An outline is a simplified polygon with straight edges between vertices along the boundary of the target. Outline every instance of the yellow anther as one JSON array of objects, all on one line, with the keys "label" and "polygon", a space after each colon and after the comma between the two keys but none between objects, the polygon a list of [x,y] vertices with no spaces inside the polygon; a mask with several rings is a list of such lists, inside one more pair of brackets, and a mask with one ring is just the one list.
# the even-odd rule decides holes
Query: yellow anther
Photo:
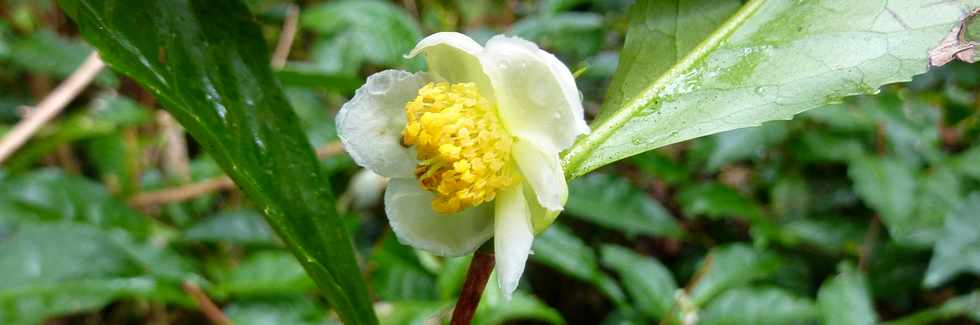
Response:
[{"label": "yellow anther", "polygon": [[445,82],[434,82],[423,86],[414,100],[406,104],[407,123],[402,135],[404,145],[415,146],[420,164],[416,167],[415,174],[423,188],[435,194],[432,204],[434,210],[441,213],[451,213],[492,200],[498,189],[514,184],[516,180],[508,165],[512,140],[501,124],[487,99],[481,96],[475,84],[471,83],[450,84]]}]

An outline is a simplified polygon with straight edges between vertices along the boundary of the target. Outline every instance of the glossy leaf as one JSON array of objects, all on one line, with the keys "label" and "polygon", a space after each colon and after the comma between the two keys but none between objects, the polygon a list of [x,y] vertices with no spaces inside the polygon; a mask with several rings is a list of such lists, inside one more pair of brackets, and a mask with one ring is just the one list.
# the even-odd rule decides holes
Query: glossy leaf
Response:
[{"label": "glossy leaf", "polygon": [[61,8],[77,22],[84,37],[100,51],[102,59],[115,70],[131,77],[152,93],[205,149],[264,213],[270,223],[317,283],[342,320],[349,324],[372,324],[376,322],[364,282],[358,268],[349,237],[337,215],[328,180],[322,172],[311,147],[299,126],[299,121],[273,77],[269,67],[269,51],[248,8],[234,0],[209,1],[205,3],[190,1],[169,1],[61,0]]},{"label": "glossy leaf", "polygon": [[[566,322],[559,313],[533,296],[518,291],[514,293],[510,300],[506,299],[498,286],[488,285],[474,316],[472,324],[479,325],[501,325],[520,320],[534,320],[554,325],[562,325]],[[489,279],[490,283],[497,283],[495,274]]]},{"label": "glossy leaf", "polygon": [[868,293],[867,282],[864,274],[850,267],[844,266],[838,275],[824,282],[818,293],[818,301],[824,324],[837,324],[869,325],[877,323],[877,317]]},{"label": "glossy leaf", "polygon": [[637,309],[648,317],[655,319],[662,319],[669,313],[674,306],[674,298],[677,287],[670,270],[653,257],[639,255],[623,247],[611,245],[605,245],[601,247],[602,265],[616,271],[619,275],[623,283],[630,284],[625,288]]},{"label": "glossy leaf", "polygon": [[968,272],[974,274],[980,274],[980,232],[976,231],[980,228],[980,193],[975,192],[959,204],[945,219],[945,227],[934,249],[934,253],[924,280],[924,284],[929,287],[935,287],[947,281],[954,276],[962,272]]},{"label": "glossy leaf", "polygon": [[636,187],[624,178],[609,174],[601,174],[597,173],[572,182],[570,186],[570,192],[566,210],[569,216],[582,219],[602,226],[621,231],[631,236],[638,235],[680,237],[682,233],[681,228],[667,210],[647,193]]},{"label": "glossy leaf", "polygon": [[[754,0],[747,3],[701,43],[653,81],[638,86],[639,90],[620,105],[614,105],[617,110],[592,126],[593,132],[566,152],[563,159],[568,175],[577,176],[611,162],[655,148],[693,138],[733,129],[758,125],[765,121],[790,118],[797,113],[838,101],[845,96],[873,93],[883,84],[906,80],[926,70],[926,52],[944,37],[964,12],[977,6],[978,1],[946,2],[924,5],[919,1],[895,1],[879,0],[848,3],[847,11],[834,10],[838,5],[831,0],[801,2],[786,0],[765,1]],[[623,73],[650,74],[640,69],[625,69]]]}]

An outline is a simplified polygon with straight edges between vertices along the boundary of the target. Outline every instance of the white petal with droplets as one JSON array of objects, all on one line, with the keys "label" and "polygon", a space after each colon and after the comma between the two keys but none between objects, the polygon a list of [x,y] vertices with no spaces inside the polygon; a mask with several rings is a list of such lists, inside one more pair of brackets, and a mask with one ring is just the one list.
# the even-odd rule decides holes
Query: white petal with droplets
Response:
[{"label": "white petal with droplets", "polygon": [[558,152],[572,145],[578,135],[588,133],[589,129],[585,121],[581,100],[572,75],[566,67],[554,56],[538,48],[535,44],[519,38],[497,35],[489,41],[479,57],[484,71],[490,79],[502,121],[509,131],[519,138],[528,140],[549,151]]},{"label": "white petal with droplets", "polygon": [[534,237],[529,207],[525,198],[522,186],[513,186],[498,192],[495,202],[494,223],[494,243],[496,267],[498,284],[505,296],[509,298],[516,289],[525,267]]},{"label": "white petal with droplets", "polygon": [[336,122],[338,135],[345,149],[356,163],[381,175],[389,177],[411,177],[417,164],[415,149],[401,146],[401,133],[406,124],[405,104],[416,97],[419,89],[431,80],[427,75],[419,73],[415,74],[396,70],[385,70],[370,76],[364,86],[358,89],[352,99],[342,106],[336,117]]}]

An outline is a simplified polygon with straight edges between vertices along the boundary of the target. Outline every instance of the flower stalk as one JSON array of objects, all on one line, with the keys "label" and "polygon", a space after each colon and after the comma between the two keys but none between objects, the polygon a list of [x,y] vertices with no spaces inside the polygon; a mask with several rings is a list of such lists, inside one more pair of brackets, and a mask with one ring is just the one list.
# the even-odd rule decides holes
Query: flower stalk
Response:
[{"label": "flower stalk", "polygon": [[489,244],[485,244],[475,252],[467,273],[467,277],[464,283],[452,316],[451,325],[466,325],[470,324],[477,308],[494,266],[494,255]]}]

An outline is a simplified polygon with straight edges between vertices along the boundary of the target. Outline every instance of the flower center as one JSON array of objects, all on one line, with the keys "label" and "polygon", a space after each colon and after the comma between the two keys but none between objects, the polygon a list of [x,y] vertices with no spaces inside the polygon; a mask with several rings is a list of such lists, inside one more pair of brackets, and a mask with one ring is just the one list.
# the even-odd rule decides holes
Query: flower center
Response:
[{"label": "flower center", "polygon": [[491,200],[495,197],[496,190],[516,183],[516,178],[510,170],[510,154],[512,139],[498,119],[488,100],[481,95],[476,85],[472,83],[462,83],[432,82],[421,88],[417,97],[406,105],[407,124],[402,134],[402,144],[416,147],[419,163],[414,172],[422,188],[435,194],[432,204],[434,211],[442,213],[452,213]]}]

